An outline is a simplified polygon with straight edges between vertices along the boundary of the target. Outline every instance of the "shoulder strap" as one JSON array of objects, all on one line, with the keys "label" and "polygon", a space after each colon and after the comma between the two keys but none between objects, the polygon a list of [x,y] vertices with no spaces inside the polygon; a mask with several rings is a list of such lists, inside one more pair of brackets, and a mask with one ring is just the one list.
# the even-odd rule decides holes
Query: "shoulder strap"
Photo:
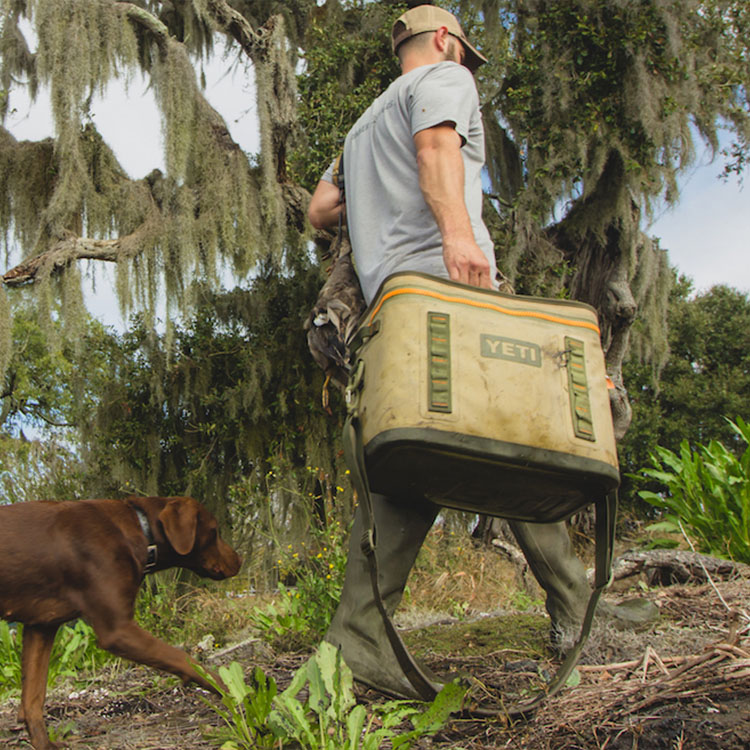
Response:
[{"label": "shoulder strap", "polygon": [[[343,203],[345,199],[345,184],[344,161],[344,154],[343,150],[334,160],[332,172],[333,184],[339,188],[339,202]],[[347,228],[347,220],[343,212],[339,214],[338,223],[338,238],[341,239],[344,232]]]},{"label": "shoulder strap", "polygon": [[343,194],[344,190],[344,155],[342,151],[334,160],[333,169],[333,184],[337,186]]}]

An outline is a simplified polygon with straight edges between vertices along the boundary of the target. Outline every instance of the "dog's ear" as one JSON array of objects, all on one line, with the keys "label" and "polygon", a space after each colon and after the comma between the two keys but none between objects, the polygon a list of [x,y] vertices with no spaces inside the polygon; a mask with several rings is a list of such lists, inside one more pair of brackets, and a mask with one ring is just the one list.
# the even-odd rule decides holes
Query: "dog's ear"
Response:
[{"label": "dog's ear", "polygon": [[170,500],[159,515],[159,519],[162,523],[166,537],[173,549],[180,555],[187,555],[194,547],[197,532],[198,514],[198,505],[187,498],[175,498]]}]

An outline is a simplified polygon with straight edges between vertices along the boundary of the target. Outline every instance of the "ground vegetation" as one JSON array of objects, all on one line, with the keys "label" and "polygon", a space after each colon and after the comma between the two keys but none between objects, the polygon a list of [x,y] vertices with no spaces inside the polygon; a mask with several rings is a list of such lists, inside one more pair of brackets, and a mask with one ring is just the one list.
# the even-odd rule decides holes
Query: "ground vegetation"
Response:
[{"label": "ground vegetation", "polygon": [[[573,682],[539,709],[532,721],[507,723],[502,717],[502,707],[540,688],[557,663],[547,644],[547,621],[531,589],[523,601],[516,590],[500,596],[487,575],[509,565],[500,555],[484,560],[484,574],[466,559],[463,563],[464,579],[475,578],[473,606],[460,613],[440,609],[434,590],[417,590],[398,621],[409,647],[435,670],[469,676],[470,697],[501,712],[495,719],[460,715],[416,738],[412,747],[478,750],[497,747],[566,750],[578,749],[699,747],[744,750],[750,740],[750,622],[747,610],[750,582],[746,571],[711,565],[711,558],[703,557],[688,579],[675,584],[667,575],[657,581],[638,568],[619,579],[605,597],[610,603],[629,601],[635,596],[659,609],[659,619],[639,628],[617,629],[603,621],[595,629]],[[234,700],[223,702],[147,669],[108,659],[102,661],[91,651],[90,634],[81,624],[63,633],[64,641],[75,645],[80,654],[59,647],[53,655],[54,678],[47,704],[52,734],[71,748],[207,750],[217,748],[247,722],[268,737],[271,729],[246,709],[243,722],[233,716],[231,733],[221,714],[235,714],[243,701],[259,701],[257,692],[245,693],[246,686],[275,684],[280,694],[307,672],[315,644],[308,639],[286,648],[252,614],[269,607],[269,600],[246,591],[233,592],[228,582],[217,590],[196,590],[175,598],[170,581],[139,601],[138,617],[159,625],[159,633],[173,642],[185,642],[195,658],[212,668],[229,667],[234,683],[243,686]],[[389,706],[384,696],[354,684],[353,697],[368,719],[368,733],[387,726],[383,736],[405,737],[415,726],[405,717],[423,715],[425,706]],[[23,732],[15,719],[18,691],[1,678],[0,738],[8,748],[24,747]],[[293,717],[297,726],[316,721],[311,692],[300,693]],[[644,554],[642,544],[649,539],[640,532],[618,545],[624,560]],[[349,688],[342,684],[340,709],[353,710]],[[0,649],[11,672],[14,662],[3,650],[8,642],[0,629]],[[344,723],[325,718],[325,726],[340,730]],[[444,571],[450,577],[458,572],[453,564]],[[321,716],[328,703],[315,703]],[[442,544],[438,534],[427,545]]]},{"label": "ground vegetation", "polygon": [[[201,606],[223,627],[211,637],[232,650],[219,657],[193,630],[182,637],[213,657],[262,666],[283,689],[310,654],[309,644],[292,654],[279,645],[316,604],[294,604],[298,593],[334,601],[343,570],[341,542],[354,504],[337,437],[343,410],[337,394],[325,405],[319,401],[323,380],[305,351],[302,325],[324,275],[311,243],[324,250],[331,237],[313,234],[304,219],[309,194],[358,114],[397,72],[386,32],[405,4],[395,2],[234,0],[0,0],[0,117],[5,124],[12,90],[51,91],[55,136],[36,142],[18,140],[0,123],[0,237],[7,261],[0,293],[0,369],[3,373],[1,501],[130,493],[194,493],[216,512],[250,560],[228,612],[214,600]],[[636,470],[641,448],[678,437],[706,441],[723,425],[717,412],[743,406],[733,393],[711,402],[730,377],[744,389],[743,301],[730,289],[691,299],[684,281],[675,281],[666,253],[641,228],[657,202],[678,200],[677,182],[702,141],[712,146],[727,172],[741,173],[748,157],[749,6],[741,0],[518,2],[446,1],[491,60],[477,78],[487,130],[488,181],[484,212],[496,244],[499,266],[518,292],[581,300],[594,306],[600,316],[617,436],[624,436],[632,418],[628,389],[636,404],[635,430],[648,437],[630,443],[625,457]],[[664,595],[644,582],[636,589],[661,603],[665,619],[639,641],[608,633],[591,658],[608,667],[581,671],[582,689],[556,698],[531,726],[464,721],[434,740],[434,747],[632,747],[638,738],[652,737],[654,747],[720,740],[724,748],[748,746],[747,711],[747,625],[727,618],[728,608],[743,613],[744,581],[712,586],[676,589]],[[460,620],[457,643],[431,652],[432,635],[414,645],[432,664],[465,667],[498,691],[514,683],[522,690],[539,685],[551,656],[542,642],[546,623],[527,571],[511,566],[500,573],[467,535],[467,518],[446,513],[425,551],[405,597],[412,624],[425,624],[417,608],[426,608],[435,627]],[[52,696],[57,732],[82,746],[209,748],[201,727],[216,719],[194,695],[156,677],[116,665],[95,687]],[[91,101],[110,81],[139,71],[150,81],[162,118],[165,169],[137,179],[127,173],[96,127]],[[202,88],[201,69],[221,40],[256,83],[261,149],[244,154]],[[86,268],[95,263],[115,264],[117,305],[136,316],[126,332],[113,333],[92,322],[85,311]],[[526,611],[501,618],[488,631],[524,631],[518,639],[469,655],[466,643],[486,640],[487,623],[467,635],[465,621],[500,606]],[[250,615],[236,601],[280,583],[286,598]],[[719,320],[727,351],[738,341],[738,360],[716,356],[709,343]],[[4,741],[20,745],[8,706],[0,710]],[[240,633],[239,616],[275,639]],[[720,154],[720,129],[726,129],[731,146]],[[230,270],[237,288],[224,288]]]}]

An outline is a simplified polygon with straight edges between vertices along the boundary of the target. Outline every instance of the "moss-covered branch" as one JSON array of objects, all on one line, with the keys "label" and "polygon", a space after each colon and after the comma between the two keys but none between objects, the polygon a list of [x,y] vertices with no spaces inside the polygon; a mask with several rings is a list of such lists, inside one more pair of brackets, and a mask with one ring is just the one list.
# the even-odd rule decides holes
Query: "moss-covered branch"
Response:
[{"label": "moss-covered branch", "polygon": [[271,16],[262,28],[255,30],[246,17],[232,7],[224,0],[207,0],[206,5],[208,11],[218,27],[237,42],[250,59],[254,60],[263,49],[267,40],[280,20],[280,16]]},{"label": "moss-covered branch", "polygon": [[125,0],[115,0],[117,7],[130,21],[135,23],[147,31],[158,45],[162,53],[166,52],[166,46],[169,39],[169,31],[166,25],[153,15],[143,8]]},{"label": "moss-covered branch", "polygon": [[79,237],[72,237],[59,241],[44,252],[25,261],[6,272],[2,278],[4,284],[10,288],[37,281],[40,277],[54,274],[64,270],[72,263],[79,260],[91,260],[117,262],[126,254],[132,254],[138,235],[121,238],[104,240]]}]

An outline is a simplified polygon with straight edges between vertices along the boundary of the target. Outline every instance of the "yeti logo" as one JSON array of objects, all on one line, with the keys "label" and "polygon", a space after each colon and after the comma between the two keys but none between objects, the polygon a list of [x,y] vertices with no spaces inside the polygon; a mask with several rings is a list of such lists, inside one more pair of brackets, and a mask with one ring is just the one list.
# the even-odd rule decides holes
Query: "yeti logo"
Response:
[{"label": "yeti logo", "polygon": [[503,359],[537,367],[541,367],[541,350],[539,346],[533,343],[487,334],[481,334],[480,341],[480,354],[484,357]]}]

